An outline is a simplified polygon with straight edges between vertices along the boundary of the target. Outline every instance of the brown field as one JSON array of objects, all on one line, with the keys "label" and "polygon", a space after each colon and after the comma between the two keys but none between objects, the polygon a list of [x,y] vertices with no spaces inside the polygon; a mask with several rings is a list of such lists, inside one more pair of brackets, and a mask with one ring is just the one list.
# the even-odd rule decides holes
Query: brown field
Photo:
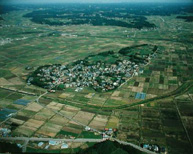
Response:
[{"label": "brown field", "polygon": [[66,105],[63,109],[63,110],[75,112],[80,110],[80,108],[68,105]]},{"label": "brown field", "polygon": [[158,95],[151,94],[147,94],[146,97],[146,99],[148,99],[156,97]]},{"label": "brown field", "polygon": [[87,112],[80,111],[74,116],[76,117],[72,118],[86,125],[88,124],[91,119],[92,119],[95,114]]},{"label": "brown field", "polygon": [[139,82],[144,82],[145,81],[145,77],[142,77],[138,76],[140,77],[136,77],[136,81]]},{"label": "brown field", "polygon": [[114,97],[118,97],[120,93],[120,91],[116,91],[110,96]]},{"label": "brown field", "polygon": [[44,120],[48,119],[54,115],[55,113],[52,111],[48,109],[45,108],[43,109],[37,113],[34,117],[35,119],[40,120]]},{"label": "brown field", "polygon": [[21,81],[18,77],[15,77],[8,80],[8,81],[15,85],[25,85],[25,83]]},{"label": "brown field", "polygon": [[168,89],[168,85],[161,84],[160,83],[158,88],[163,90],[167,90]]},{"label": "brown field", "polygon": [[98,115],[91,121],[92,122],[88,125],[92,128],[99,129],[99,130],[103,130],[105,127],[108,120],[108,116]]},{"label": "brown field", "polygon": [[37,112],[41,110],[43,107],[38,104],[34,102],[32,103],[31,103],[24,109],[31,111]]},{"label": "brown field", "polygon": [[90,93],[84,96],[87,98],[92,98],[94,93]]},{"label": "brown field", "polygon": [[141,87],[132,87],[132,91],[135,92],[142,92],[143,90],[143,88]]},{"label": "brown field", "polygon": [[37,132],[38,134],[42,134],[46,136],[55,137],[58,132],[62,129],[62,126],[54,124],[55,123],[48,122],[42,126]]},{"label": "brown field", "polygon": [[152,71],[152,75],[155,76],[156,75],[160,75],[160,71]]},{"label": "brown field", "polygon": [[118,128],[119,119],[116,117],[115,116],[111,116],[106,126],[104,127],[111,128]]},{"label": "brown field", "polygon": [[25,87],[25,88],[30,89],[34,90],[33,89],[35,90],[44,91],[46,92],[46,89],[43,89],[43,88],[32,85],[28,86],[27,84]]},{"label": "brown field", "polygon": [[18,112],[17,115],[22,116],[29,117],[29,118],[33,116],[36,112],[30,111],[30,112],[27,110],[22,110]]},{"label": "brown field", "polygon": [[92,97],[88,104],[93,104],[100,105],[104,104],[104,102],[108,99],[104,97],[99,96],[101,95],[94,94],[96,95]]},{"label": "brown field", "polygon": [[177,76],[168,76],[168,80],[177,80]]},{"label": "brown field", "polygon": [[11,104],[11,106],[18,109],[18,110],[24,107],[23,105],[15,104]]},{"label": "brown field", "polygon": [[117,138],[121,140],[126,140],[127,138],[127,133],[125,132],[120,132],[122,133],[118,133]]},{"label": "brown field", "polygon": [[61,116],[57,115],[53,116],[50,120],[50,122],[51,122],[55,124],[61,125],[62,126],[66,124],[67,124],[67,123],[69,120]]},{"label": "brown field", "polygon": [[144,87],[144,83],[142,82],[140,82],[139,85],[139,87],[143,88]]},{"label": "brown field", "polygon": [[120,100],[120,101],[124,99],[121,97],[110,97],[110,99],[119,100]]},{"label": "brown field", "polygon": [[[183,94],[185,95],[181,95],[174,98],[177,100],[190,100],[190,98],[187,94]],[[191,97],[191,94],[190,95]]]},{"label": "brown field", "polygon": [[3,108],[13,103],[13,101],[8,99],[1,99],[0,102],[0,108]]},{"label": "brown field", "polygon": [[37,120],[33,119],[30,119],[24,123],[23,126],[26,126],[30,128],[34,128],[36,130],[41,126],[43,125],[44,121]]},{"label": "brown field", "polygon": [[74,121],[70,120],[72,121],[69,121],[68,126],[71,126],[75,128],[82,128],[83,126]]},{"label": "brown field", "polygon": [[9,81],[4,78],[0,78],[0,85],[3,85],[1,86],[6,85],[13,85],[13,84],[9,82]]},{"label": "brown field", "polygon": [[85,142],[82,146],[80,146],[81,149],[85,149],[89,147],[88,146]]},{"label": "brown field", "polygon": [[77,148],[83,145],[84,144],[86,143],[80,143],[82,142],[78,143],[73,143],[72,141],[72,145],[71,143],[70,148]]},{"label": "brown field", "polygon": [[61,129],[67,132],[76,133],[74,134],[79,134],[83,131],[80,129],[69,127],[65,126]]},{"label": "brown field", "polygon": [[16,67],[10,70],[13,74],[22,74],[23,72],[23,67]]},{"label": "brown field", "polygon": [[77,112],[73,112],[62,110],[59,112],[66,117],[68,118],[72,118]]},{"label": "brown field", "polygon": [[22,136],[20,135],[29,136],[33,136],[31,135],[35,133],[33,132],[37,129],[34,128],[31,128],[27,126],[21,125],[23,126],[20,126],[12,132],[14,133],[12,134],[19,136],[17,135]]},{"label": "brown field", "polygon": [[10,121],[16,124],[21,125],[25,122],[22,120],[17,119],[13,118],[11,118]]},{"label": "brown field", "polygon": [[54,110],[58,111],[62,109],[61,108],[65,105],[55,102],[52,102],[48,104],[47,107]]},{"label": "brown field", "polygon": [[63,93],[58,97],[61,98],[66,98],[72,95],[67,93]]}]

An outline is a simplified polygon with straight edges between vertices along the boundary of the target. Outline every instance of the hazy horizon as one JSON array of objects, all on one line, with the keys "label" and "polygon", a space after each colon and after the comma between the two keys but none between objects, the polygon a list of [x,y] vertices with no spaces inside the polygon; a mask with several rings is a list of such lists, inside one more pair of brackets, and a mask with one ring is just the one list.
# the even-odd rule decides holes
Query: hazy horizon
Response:
[{"label": "hazy horizon", "polygon": [[31,3],[29,4],[35,3],[39,3],[37,4],[41,3],[192,3],[193,1],[193,0],[72,0],[69,2],[69,0],[40,0],[42,1],[36,0],[1,0],[2,1],[0,3],[5,4],[20,4],[24,3],[22,4]]}]

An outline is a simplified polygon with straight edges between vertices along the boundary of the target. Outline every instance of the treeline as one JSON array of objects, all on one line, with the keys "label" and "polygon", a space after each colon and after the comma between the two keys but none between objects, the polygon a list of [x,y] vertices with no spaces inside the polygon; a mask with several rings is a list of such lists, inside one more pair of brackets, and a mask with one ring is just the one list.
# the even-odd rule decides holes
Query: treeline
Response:
[{"label": "treeline", "polygon": [[120,54],[125,55],[126,55],[132,51],[130,50],[140,47],[148,46],[148,44],[140,44],[142,45],[137,45],[123,48],[120,50],[119,51]]},{"label": "treeline", "polygon": [[180,19],[184,19],[186,23],[187,22],[193,22],[193,16],[178,16],[175,18]]},{"label": "treeline", "polygon": [[[152,46],[148,44],[140,44],[142,45],[138,45],[122,48],[123,49],[119,50],[119,53],[125,56],[129,57],[130,61],[134,62],[138,64],[139,63],[146,63],[149,61],[145,58],[147,57],[144,57],[143,53],[140,52],[139,48],[149,46],[150,49],[148,49],[150,55],[151,54],[152,54],[156,52],[158,48],[159,47],[155,45],[154,47],[153,45],[153,50],[152,48],[151,50]],[[134,50],[139,51],[135,53],[135,52],[132,51],[136,51]],[[142,48],[143,50],[145,49],[143,48]]]}]

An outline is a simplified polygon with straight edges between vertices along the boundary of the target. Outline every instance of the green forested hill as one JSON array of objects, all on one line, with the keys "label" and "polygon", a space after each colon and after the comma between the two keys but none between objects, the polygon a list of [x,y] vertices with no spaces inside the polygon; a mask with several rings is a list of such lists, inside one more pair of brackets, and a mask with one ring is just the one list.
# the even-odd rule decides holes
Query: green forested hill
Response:
[{"label": "green forested hill", "polygon": [[118,143],[118,142],[109,141],[105,141],[101,143],[98,143],[87,149],[80,151],[79,154],[144,154],[144,153],[129,146],[123,145]]}]

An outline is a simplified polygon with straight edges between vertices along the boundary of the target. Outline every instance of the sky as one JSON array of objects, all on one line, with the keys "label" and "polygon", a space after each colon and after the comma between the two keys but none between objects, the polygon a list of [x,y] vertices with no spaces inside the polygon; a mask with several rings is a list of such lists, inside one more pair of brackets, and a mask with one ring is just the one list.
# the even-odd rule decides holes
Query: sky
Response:
[{"label": "sky", "polygon": [[173,2],[177,3],[186,2],[193,2],[193,0],[0,0],[1,2],[6,3],[57,3],[55,2],[60,3],[118,3],[129,2],[127,3],[132,2],[139,2],[137,3],[144,2],[152,2],[156,3],[154,2],[168,3]]}]

